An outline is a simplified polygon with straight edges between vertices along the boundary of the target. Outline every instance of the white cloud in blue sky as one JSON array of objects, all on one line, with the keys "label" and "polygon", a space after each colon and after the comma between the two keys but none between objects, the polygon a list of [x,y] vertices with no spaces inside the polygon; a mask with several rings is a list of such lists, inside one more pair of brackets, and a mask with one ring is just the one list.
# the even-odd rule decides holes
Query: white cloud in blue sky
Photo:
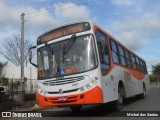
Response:
[{"label": "white cloud in blue sky", "polygon": [[124,6],[129,6],[134,4],[134,0],[112,0],[112,3],[117,5]]},{"label": "white cloud in blue sky", "polygon": [[59,22],[59,20],[63,22],[63,23],[67,21],[68,22],[78,20],[90,19],[90,11],[87,7],[83,5],[79,5],[69,2],[67,3],[60,3],[54,4],[56,18]]},{"label": "white cloud in blue sky", "polygon": [[[3,0],[0,5],[0,10],[2,14],[0,14],[0,22],[1,23],[0,25],[3,26],[3,31],[2,29],[0,35],[5,34],[2,36],[6,36],[4,35],[10,33],[12,34],[16,32],[16,31],[20,31],[20,16],[22,12],[25,13],[25,28],[26,32],[28,32],[32,34],[32,36],[36,36],[49,29],[51,29],[56,26],[68,22],[86,19],[90,19],[90,11],[86,6],[82,5],[78,5],[70,2],[64,3],[56,2],[58,3],[53,3],[49,8],[42,5],[41,7],[37,8],[36,8],[33,6],[17,6],[17,7],[13,5],[15,7],[9,7]],[[43,1],[37,1],[40,2],[45,2]],[[31,33],[35,33],[34,35]]]},{"label": "white cloud in blue sky", "polygon": [[159,42],[160,34],[160,15],[159,11],[160,5],[160,0],[149,1],[151,0],[86,0],[53,0],[11,0],[0,0],[0,28],[1,26],[0,33],[0,43],[6,37],[15,33],[20,33],[20,15],[23,11],[25,14],[25,37],[36,41],[36,38],[42,33],[54,27],[68,22],[80,20],[85,19],[90,19],[95,21],[107,31],[113,35],[118,40],[140,55],[146,60],[149,67],[153,64],[160,62],[160,53],[154,50],[159,50],[160,40]]},{"label": "white cloud in blue sky", "polygon": [[[135,51],[143,48],[146,43],[154,42],[157,40],[152,39],[154,36],[160,33],[160,16],[154,13],[148,13],[141,16],[141,17],[137,19],[129,18],[122,22],[118,22],[118,21],[113,24],[112,25],[111,27],[112,29],[120,40],[131,49]],[[137,43],[138,41],[138,45]]]}]

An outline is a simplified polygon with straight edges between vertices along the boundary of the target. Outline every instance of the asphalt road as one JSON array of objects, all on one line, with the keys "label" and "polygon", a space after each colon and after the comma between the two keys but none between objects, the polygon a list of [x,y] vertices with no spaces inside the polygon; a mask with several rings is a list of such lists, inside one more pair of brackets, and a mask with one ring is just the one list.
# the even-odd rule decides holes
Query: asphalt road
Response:
[{"label": "asphalt road", "polygon": [[[85,106],[83,108],[82,113],[73,113],[67,108],[52,108],[52,107],[40,110],[41,112],[43,111],[45,112],[41,115],[49,116],[41,119],[46,119],[63,120],[75,120],[73,119],[80,120],[80,119],[87,120],[93,119],[98,120],[106,120],[104,119],[111,120],[127,120],[141,120],[145,119],[150,120],[160,120],[160,87],[151,87],[151,89],[149,90],[145,99],[138,99],[134,97],[126,99],[124,103],[124,105],[123,110],[119,112],[114,110],[112,107],[112,104],[99,105]],[[139,114],[144,111],[145,114],[147,110],[149,114],[156,113],[156,111],[159,111],[159,117],[114,117],[123,115],[121,116],[128,114],[124,111],[126,111],[129,113],[133,113],[133,112],[137,113],[137,110]],[[37,111],[36,111],[34,112],[39,112]],[[36,119],[34,118],[33,118],[31,119]],[[17,120],[17,118],[15,119]],[[25,119],[24,117],[23,119]],[[40,119],[39,117],[38,119]]]}]

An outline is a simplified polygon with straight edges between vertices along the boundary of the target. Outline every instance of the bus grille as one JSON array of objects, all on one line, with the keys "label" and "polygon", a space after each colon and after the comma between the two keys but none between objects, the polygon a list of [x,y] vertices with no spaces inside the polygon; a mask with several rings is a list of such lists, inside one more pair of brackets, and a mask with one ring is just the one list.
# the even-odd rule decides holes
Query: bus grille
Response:
[{"label": "bus grille", "polygon": [[78,77],[65,78],[61,79],[53,80],[43,82],[43,85],[49,86],[53,86],[67,84],[77,82],[85,79],[84,78],[83,76],[80,76]]},{"label": "bus grille", "polygon": [[[62,92],[65,93],[74,92],[78,90],[79,89],[71,89],[73,90],[68,90]],[[59,91],[54,91],[56,92],[46,92],[49,94],[60,94]]]}]

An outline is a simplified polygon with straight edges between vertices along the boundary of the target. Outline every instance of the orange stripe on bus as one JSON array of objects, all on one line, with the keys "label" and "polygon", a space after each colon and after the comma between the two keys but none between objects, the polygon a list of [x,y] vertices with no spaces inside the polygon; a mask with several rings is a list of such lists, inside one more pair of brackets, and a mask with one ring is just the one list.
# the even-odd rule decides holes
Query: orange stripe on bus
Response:
[{"label": "orange stripe on bus", "polygon": [[144,76],[145,78],[145,73],[142,73],[138,71],[132,69],[126,68],[124,69],[126,69],[138,80],[143,80]]},{"label": "orange stripe on bus", "polygon": [[116,65],[112,66],[111,70],[112,69],[117,66],[118,66],[129,71],[137,80],[143,80],[144,76],[145,78],[145,73],[140,72],[136,70],[131,69],[124,66]]}]

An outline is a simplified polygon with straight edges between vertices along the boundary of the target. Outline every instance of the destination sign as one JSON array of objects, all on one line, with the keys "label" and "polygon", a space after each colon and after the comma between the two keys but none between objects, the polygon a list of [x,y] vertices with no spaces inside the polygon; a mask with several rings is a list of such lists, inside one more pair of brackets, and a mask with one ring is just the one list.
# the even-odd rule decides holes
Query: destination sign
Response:
[{"label": "destination sign", "polygon": [[37,42],[38,45],[49,41],[53,40],[57,38],[63,37],[64,36],[73,34],[86,31],[90,30],[91,28],[88,22],[83,22],[85,23],[79,23],[65,26],[58,28],[47,33],[42,36],[40,36]]}]

